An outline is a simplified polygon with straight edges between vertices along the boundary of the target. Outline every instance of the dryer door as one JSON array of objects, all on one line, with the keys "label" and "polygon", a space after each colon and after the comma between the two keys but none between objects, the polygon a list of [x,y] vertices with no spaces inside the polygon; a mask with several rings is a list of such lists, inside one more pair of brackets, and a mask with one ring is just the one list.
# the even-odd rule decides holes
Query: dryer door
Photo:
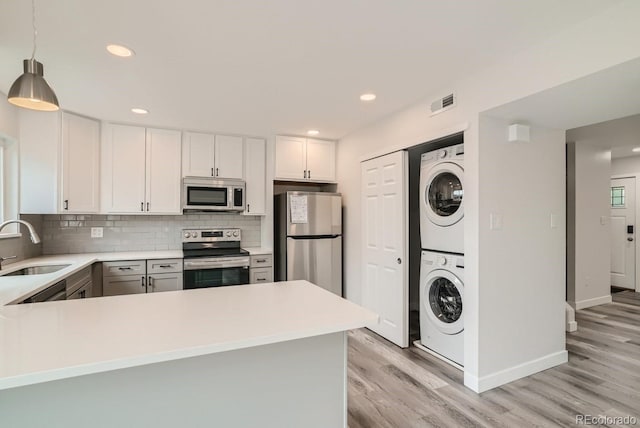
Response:
[{"label": "dryer door", "polygon": [[423,209],[430,221],[437,225],[446,227],[455,224],[463,218],[463,195],[464,191],[463,178],[464,171],[460,165],[450,162],[444,162],[436,165],[432,168],[424,171],[426,176],[422,177],[422,199]]},{"label": "dryer door", "polygon": [[443,269],[431,271],[422,285],[421,293],[423,309],[434,326],[443,333],[451,335],[460,333],[464,329],[463,318],[463,285],[459,278],[451,272]]}]

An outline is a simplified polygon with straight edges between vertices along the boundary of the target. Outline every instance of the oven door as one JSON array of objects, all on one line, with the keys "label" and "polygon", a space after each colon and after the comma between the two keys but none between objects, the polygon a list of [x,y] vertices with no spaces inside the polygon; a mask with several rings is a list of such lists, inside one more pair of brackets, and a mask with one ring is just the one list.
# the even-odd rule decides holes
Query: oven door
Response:
[{"label": "oven door", "polygon": [[218,261],[198,259],[189,260],[185,259],[184,263],[183,280],[183,289],[189,289],[229,286],[235,285],[249,284],[250,280],[249,275],[249,257],[237,257]]}]

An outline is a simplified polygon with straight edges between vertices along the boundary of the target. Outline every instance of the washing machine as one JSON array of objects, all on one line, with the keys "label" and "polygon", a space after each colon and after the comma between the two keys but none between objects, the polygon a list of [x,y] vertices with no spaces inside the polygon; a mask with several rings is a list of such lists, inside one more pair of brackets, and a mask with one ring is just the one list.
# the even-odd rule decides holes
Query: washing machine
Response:
[{"label": "washing machine", "polygon": [[422,249],[464,254],[464,205],[463,201],[464,187],[464,170],[463,166],[464,150],[464,143],[421,154],[420,184],[420,230]]},{"label": "washing machine", "polygon": [[428,251],[422,251],[420,277],[420,345],[461,366],[463,365],[464,355],[464,315],[463,311],[464,291],[464,259],[462,255],[458,255]]}]

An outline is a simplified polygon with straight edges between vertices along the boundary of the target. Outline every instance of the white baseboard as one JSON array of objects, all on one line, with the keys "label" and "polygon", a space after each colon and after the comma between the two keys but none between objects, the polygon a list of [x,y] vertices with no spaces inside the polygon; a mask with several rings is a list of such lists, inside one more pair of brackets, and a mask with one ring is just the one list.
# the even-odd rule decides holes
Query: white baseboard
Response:
[{"label": "white baseboard", "polygon": [[479,378],[466,372],[464,374],[464,385],[477,393],[481,393],[505,384],[542,371],[567,362],[568,360],[568,354],[566,350],[558,352],[503,370]]},{"label": "white baseboard", "polygon": [[599,305],[611,303],[612,299],[611,294],[595,298],[578,301],[571,305],[577,310],[583,309]]}]

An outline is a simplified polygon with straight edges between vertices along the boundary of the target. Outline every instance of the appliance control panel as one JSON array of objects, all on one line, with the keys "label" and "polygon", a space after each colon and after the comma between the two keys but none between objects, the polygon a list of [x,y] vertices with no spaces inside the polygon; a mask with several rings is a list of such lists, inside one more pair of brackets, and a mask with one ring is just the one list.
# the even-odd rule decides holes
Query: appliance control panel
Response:
[{"label": "appliance control panel", "polygon": [[238,228],[222,228],[218,229],[183,229],[182,234],[182,243],[189,242],[228,242],[241,241],[241,230]]}]

